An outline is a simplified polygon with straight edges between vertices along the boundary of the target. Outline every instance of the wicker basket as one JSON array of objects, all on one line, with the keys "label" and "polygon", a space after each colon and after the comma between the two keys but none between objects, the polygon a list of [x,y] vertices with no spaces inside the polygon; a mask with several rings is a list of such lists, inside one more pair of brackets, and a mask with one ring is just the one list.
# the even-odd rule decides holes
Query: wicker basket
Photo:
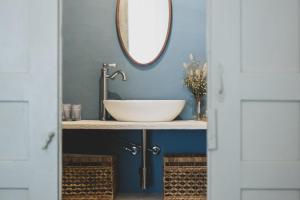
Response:
[{"label": "wicker basket", "polygon": [[116,188],[116,160],[114,156],[87,155],[69,154],[65,154],[63,158],[63,188],[62,192],[63,196],[63,200],[112,200],[115,198]]},{"label": "wicker basket", "polygon": [[201,156],[197,155],[193,156],[180,156],[165,156],[164,159],[164,200],[207,200],[207,166],[206,156]]}]

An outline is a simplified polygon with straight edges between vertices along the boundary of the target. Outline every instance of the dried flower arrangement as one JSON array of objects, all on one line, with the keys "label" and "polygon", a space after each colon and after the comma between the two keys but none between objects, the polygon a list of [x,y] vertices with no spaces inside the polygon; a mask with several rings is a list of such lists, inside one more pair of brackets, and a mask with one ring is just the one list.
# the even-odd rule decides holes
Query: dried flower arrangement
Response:
[{"label": "dried flower arrangement", "polygon": [[195,97],[197,99],[199,99],[207,94],[207,64],[206,62],[202,64],[200,61],[195,60],[192,54],[190,54],[190,60],[191,62],[189,64],[185,63],[183,63],[183,65],[186,70],[186,76],[184,80],[184,83],[189,89]]},{"label": "dried flower arrangement", "polygon": [[195,117],[199,120],[203,118],[203,115],[200,114],[200,106],[201,98],[207,94],[207,64],[208,63],[195,60],[193,55],[191,54],[190,53],[189,60],[190,58],[190,63],[183,63],[186,73],[184,80],[184,82],[185,86],[189,89],[194,96],[197,104],[197,108],[196,113],[197,111],[197,117]]}]

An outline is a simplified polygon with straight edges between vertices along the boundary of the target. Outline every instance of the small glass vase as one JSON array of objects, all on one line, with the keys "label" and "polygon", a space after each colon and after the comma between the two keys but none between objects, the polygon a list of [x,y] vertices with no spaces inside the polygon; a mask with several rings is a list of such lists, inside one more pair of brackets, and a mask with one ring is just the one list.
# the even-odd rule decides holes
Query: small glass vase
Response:
[{"label": "small glass vase", "polygon": [[195,98],[195,102],[194,113],[194,120],[198,120],[199,121],[203,119],[203,116],[201,112],[201,98]]},{"label": "small glass vase", "polygon": [[207,117],[206,102],[206,96],[202,96],[204,97],[196,98],[195,99],[194,110],[193,112],[194,120],[201,121],[207,121]]}]

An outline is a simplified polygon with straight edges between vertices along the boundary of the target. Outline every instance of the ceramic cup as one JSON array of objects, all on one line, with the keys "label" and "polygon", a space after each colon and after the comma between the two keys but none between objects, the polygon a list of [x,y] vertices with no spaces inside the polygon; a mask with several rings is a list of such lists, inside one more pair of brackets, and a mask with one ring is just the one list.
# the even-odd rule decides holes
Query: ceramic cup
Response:
[{"label": "ceramic cup", "polygon": [[71,111],[72,105],[70,104],[63,104],[63,120],[66,121],[71,121]]},{"label": "ceramic cup", "polygon": [[72,106],[72,112],[71,110],[72,115],[72,119],[73,121],[77,121],[81,120],[81,105],[79,104],[75,104],[73,105]]}]

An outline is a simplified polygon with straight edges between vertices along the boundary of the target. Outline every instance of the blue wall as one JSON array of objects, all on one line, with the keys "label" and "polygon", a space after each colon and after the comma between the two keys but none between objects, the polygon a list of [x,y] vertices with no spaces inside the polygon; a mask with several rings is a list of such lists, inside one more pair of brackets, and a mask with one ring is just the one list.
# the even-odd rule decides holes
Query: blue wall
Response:
[{"label": "blue wall", "polygon": [[[112,97],[119,96],[124,99],[186,99],[188,103],[180,117],[184,119],[192,119],[193,98],[187,89],[182,84],[184,74],[182,63],[188,61],[188,56],[191,52],[198,58],[205,58],[205,0],[173,0],[173,24],[171,36],[168,47],[162,57],[153,65],[146,67],[134,66],[124,55],[118,42],[115,25],[115,12],[116,0],[64,0],[63,11],[63,33],[64,37],[63,50],[63,97],[64,103],[81,103],[83,108],[82,115],[83,119],[98,119],[99,101],[99,76],[102,63],[118,63],[120,68],[128,74],[128,81],[124,82],[118,80],[110,81],[108,87]],[[121,149],[121,144],[116,143],[115,139],[110,135],[96,132],[89,134],[76,132],[76,134],[69,132],[64,136],[65,152],[90,153],[114,153],[119,155],[119,192],[139,192],[138,175],[138,168],[140,164],[140,157],[133,157]],[[152,144],[157,144],[161,146],[163,151],[160,157],[153,157],[152,187],[147,192],[161,192],[162,177],[162,157],[164,153],[204,153],[206,148],[205,141],[205,134],[200,131],[153,131],[151,135]],[[135,131],[126,131],[126,133],[113,134],[122,137],[126,141],[135,141],[140,144],[140,134]],[[129,185],[123,175],[132,174]],[[102,141],[108,141],[103,144]]]}]

